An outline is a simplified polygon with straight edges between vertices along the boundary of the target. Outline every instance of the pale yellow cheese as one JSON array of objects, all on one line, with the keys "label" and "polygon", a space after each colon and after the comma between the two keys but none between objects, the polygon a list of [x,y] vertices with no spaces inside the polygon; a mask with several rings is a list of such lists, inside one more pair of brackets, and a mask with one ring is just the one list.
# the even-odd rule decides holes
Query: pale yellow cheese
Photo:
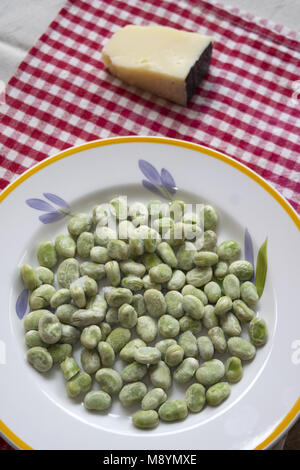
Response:
[{"label": "pale yellow cheese", "polygon": [[115,33],[104,47],[102,53],[103,62],[110,72],[125,82],[151,92],[180,104],[186,104],[186,85],[185,81],[192,67],[212,41],[210,37],[162,26],[142,26],[128,25]]}]

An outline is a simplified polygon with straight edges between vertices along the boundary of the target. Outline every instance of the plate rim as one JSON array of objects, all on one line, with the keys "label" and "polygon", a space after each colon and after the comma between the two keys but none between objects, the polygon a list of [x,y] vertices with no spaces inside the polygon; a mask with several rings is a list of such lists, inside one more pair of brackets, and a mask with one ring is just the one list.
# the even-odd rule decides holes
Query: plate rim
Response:
[{"label": "plate rim", "polygon": [[[44,159],[31,167],[20,175],[3,190],[0,195],[0,204],[15,189],[34,174],[53,163],[67,157],[92,148],[123,143],[134,143],[139,142],[164,144],[181,147],[204,153],[206,155],[228,164],[246,175],[253,180],[269,193],[290,217],[300,232],[300,219],[296,211],[286,199],[272,186],[262,177],[241,162],[223,153],[206,146],[183,140],[166,137],[152,136],[122,136],[120,137],[113,137],[95,140],[74,146],[68,148]],[[297,421],[297,416],[300,412],[300,396],[290,410],[272,432],[259,444],[253,450],[259,450],[266,449],[275,444],[290,428]],[[34,450],[6,426],[4,422],[0,419],[0,435],[11,445],[16,449],[29,450]]]}]

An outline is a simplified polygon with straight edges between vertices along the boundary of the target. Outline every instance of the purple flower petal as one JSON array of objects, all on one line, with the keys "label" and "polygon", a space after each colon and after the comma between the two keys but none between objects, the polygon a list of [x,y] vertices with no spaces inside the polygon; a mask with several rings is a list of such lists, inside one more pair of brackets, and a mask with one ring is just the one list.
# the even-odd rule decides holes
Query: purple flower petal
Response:
[{"label": "purple flower petal", "polygon": [[54,209],[54,207],[47,202],[41,199],[35,198],[30,198],[32,199],[28,199],[25,201],[28,206],[37,210],[44,211],[53,211]]},{"label": "purple flower petal", "polygon": [[[254,268],[254,257],[253,244],[251,236],[247,228],[245,229],[244,244],[244,256],[245,260],[250,262],[253,266]],[[255,270],[253,274],[253,280],[255,275]]]},{"label": "purple flower petal", "polygon": [[21,319],[23,318],[27,311],[29,294],[29,290],[28,289],[24,289],[18,297],[16,303],[16,307],[15,307],[18,318]]},{"label": "purple flower petal", "polygon": [[51,211],[53,212],[49,212],[40,216],[39,219],[42,223],[46,224],[54,222],[59,220],[65,217],[65,214],[62,213],[57,211]]},{"label": "purple flower petal", "polygon": [[60,197],[54,194],[50,193],[43,193],[44,196],[49,200],[58,206],[62,208],[70,208],[69,204],[63,199]]},{"label": "purple flower petal", "polygon": [[163,168],[161,171],[161,178],[163,186],[172,194],[175,194],[177,189],[175,181],[171,174],[167,169]]},{"label": "purple flower petal", "polygon": [[154,185],[148,181],[146,180],[142,180],[142,183],[144,187],[153,193],[158,195],[164,198],[166,198],[166,196],[161,192],[159,188],[158,188]]},{"label": "purple flower petal", "polygon": [[160,185],[161,183],[161,179],[159,173],[154,166],[145,160],[140,159],[138,162],[139,167],[142,172],[145,176],[151,183]]}]

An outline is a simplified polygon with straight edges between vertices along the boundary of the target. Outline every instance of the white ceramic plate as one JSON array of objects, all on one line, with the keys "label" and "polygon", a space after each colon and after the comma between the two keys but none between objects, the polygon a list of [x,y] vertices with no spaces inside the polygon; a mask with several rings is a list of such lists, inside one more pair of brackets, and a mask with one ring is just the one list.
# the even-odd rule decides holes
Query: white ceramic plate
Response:
[{"label": "white ceramic plate", "polygon": [[[42,162],[21,176],[0,195],[1,238],[0,251],[0,305],[1,309],[0,346],[0,428],[5,438],[18,448],[51,449],[240,449],[264,448],[272,444],[296,417],[299,410],[300,340],[299,291],[299,220],[288,203],[261,178],[232,159],[206,148],[180,141],[160,138],[127,137],[93,142],[63,152]],[[218,408],[206,407],[200,414],[190,414],[186,420],[170,424],[162,423],[154,430],[145,432],[132,427],[130,417],[132,410],[124,410],[116,400],[108,413],[88,413],[79,401],[72,401],[66,396],[64,382],[58,369],[42,376],[31,368],[25,360],[24,334],[21,316],[25,313],[20,295],[23,289],[19,274],[19,266],[24,263],[36,264],[36,247],[42,240],[53,239],[59,233],[65,231],[68,216],[44,225],[40,220],[56,219],[55,211],[51,216],[45,215],[49,210],[47,203],[58,209],[64,199],[73,213],[87,210],[97,203],[106,202],[116,195],[127,195],[130,201],[136,200],[147,201],[157,197],[142,185],[143,175],[138,164],[139,159],[147,160],[159,170],[166,168],[172,175],[178,188],[176,198],[195,203],[203,202],[215,205],[220,215],[219,242],[232,237],[243,245],[246,227],[252,237],[255,258],[262,243],[268,236],[268,270],[265,288],[257,309],[259,314],[265,318],[269,328],[269,340],[265,347],[258,350],[255,360],[244,366],[244,378],[232,387],[231,396]],[[40,210],[28,206],[26,201],[35,198],[45,200],[44,206],[34,203]],[[183,397],[183,390],[175,389],[171,397]]]}]

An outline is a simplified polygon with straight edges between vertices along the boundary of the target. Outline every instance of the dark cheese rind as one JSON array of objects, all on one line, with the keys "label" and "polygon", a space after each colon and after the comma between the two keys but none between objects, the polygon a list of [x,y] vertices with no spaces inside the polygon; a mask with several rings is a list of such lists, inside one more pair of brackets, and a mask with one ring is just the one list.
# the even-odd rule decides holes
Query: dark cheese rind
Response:
[{"label": "dark cheese rind", "polygon": [[192,67],[185,81],[186,83],[186,90],[187,102],[189,102],[193,96],[196,90],[203,78],[207,73],[210,65],[212,53],[213,48],[212,43],[210,43]]}]

